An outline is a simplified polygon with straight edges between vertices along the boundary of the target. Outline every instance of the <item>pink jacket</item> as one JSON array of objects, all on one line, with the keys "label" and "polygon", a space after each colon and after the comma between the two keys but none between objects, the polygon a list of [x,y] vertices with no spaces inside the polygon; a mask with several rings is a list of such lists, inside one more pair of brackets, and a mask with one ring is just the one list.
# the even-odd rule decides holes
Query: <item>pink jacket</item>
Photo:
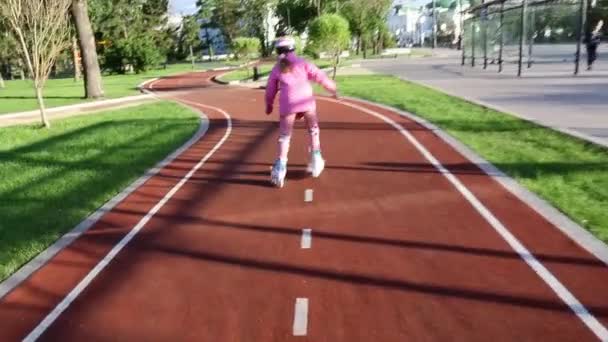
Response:
[{"label": "pink jacket", "polygon": [[266,89],[266,103],[267,107],[273,104],[276,95],[280,88],[279,102],[280,106],[280,115],[284,116],[289,114],[305,112],[316,112],[316,102],[314,96],[313,89],[310,81],[316,82],[323,86],[326,90],[332,93],[336,92],[336,84],[331,80],[327,76],[324,72],[314,65],[301,58],[295,57],[292,66],[291,71],[286,73],[281,72],[279,64],[275,65],[269,77]]}]

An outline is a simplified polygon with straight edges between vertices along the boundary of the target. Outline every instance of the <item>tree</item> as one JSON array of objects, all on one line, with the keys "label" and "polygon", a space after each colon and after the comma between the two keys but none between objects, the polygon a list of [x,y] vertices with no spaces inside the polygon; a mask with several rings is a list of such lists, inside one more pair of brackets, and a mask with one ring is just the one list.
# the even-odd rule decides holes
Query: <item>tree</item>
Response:
[{"label": "tree", "polygon": [[260,49],[260,40],[256,38],[246,37],[236,37],[233,41],[231,46],[236,59],[243,59],[245,62],[245,68],[249,74],[249,69],[248,65],[251,57],[255,54],[259,53]]},{"label": "tree", "polygon": [[312,21],[324,13],[341,13],[344,6],[353,0],[277,0],[275,13],[279,19],[279,30],[287,33],[293,31],[299,33],[303,33]]},{"label": "tree", "polygon": [[34,87],[40,111],[42,123],[45,127],[50,128],[50,123],[46,116],[43,94],[43,88],[56,59],[63,50],[69,46],[69,34],[70,30],[68,13],[71,5],[71,0],[3,0],[0,4],[0,14],[5,17],[18,42],[21,54],[34,81]]},{"label": "tree", "polygon": [[0,18],[0,88],[5,88],[3,74],[10,72],[11,65],[15,64],[15,60],[18,59],[17,46],[13,36],[8,30],[8,24]]},{"label": "tree", "polygon": [[215,27],[220,29],[222,33],[227,39],[230,44],[239,33],[239,21],[245,16],[241,6],[241,0],[198,0],[197,3],[200,8],[209,10],[208,18],[210,21],[210,26]]},{"label": "tree", "polygon": [[350,33],[348,23],[344,18],[336,14],[324,14],[313,21],[310,27],[310,44],[312,48],[318,52],[326,52],[332,57],[333,77],[335,79],[337,68],[339,64],[342,51],[349,46],[351,36]]},{"label": "tree", "polygon": [[[82,64],[84,70],[85,98],[91,99],[95,99],[104,97],[101,73],[96,48],[96,44],[94,35],[88,13],[88,6],[86,0],[73,0],[71,9],[73,18],[77,32],[81,55]],[[78,64],[73,67],[78,68]]]},{"label": "tree", "polygon": [[350,0],[344,7],[342,12],[344,16],[349,22],[353,35],[357,38],[356,49],[357,55],[363,46],[364,57],[367,49],[370,42],[377,50],[378,43],[382,38],[378,36],[386,30],[386,19],[392,3],[390,0]]},{"label": "tree", "polygon": [[[79,82],[81,78],[82,74],[81,73],[81,54],[78,42],[78,38],[74,35],[72,38],[72,59],[74,70],[74,82]],[[85,86],[85,92],[86,90],[86,84]]]},{"label": "tree", "polygon": [[205,44],[208,50],[208,54],[210,58],[213,56],[213,49],[212,47],[213,43],[210,37],[209,28],[215,27],[215,23],[213,21],[213,14],[215,7],[215,0],[197,0],[196,4],[198,9],[197,14],[197,19],[201,21],[201,28],[205,30]]},{"label": "tree", "polygon": [[262,48],[261,52],[265,57],[271,53],[270,39],[269,35],[271,27],[270,26],[269,19],[272,9],[276,7],[276,0],[242,0],[242,4],[245,15],[241,18],[241,27],[240,34],[247,36],[255,37],[260,40]]},{"label": "tree", "polygon": [[[160,63],[167,57],[173,45],[172,33],[167,24],[168,0],[88,0],[90,17],[95,31],[95,36],[99,42],[99,51],[103,67],[115,71],[126,72],[137,68],[130,64],[135,58],[140,63]],[[150,68],[153,64],[143,65],[136,67],[140,70]]]},{"label": "tree", "polygon": [[279,31],[288,32],[294,31],[298,33],[303,33],[314,19],[317,15],[316,9],[310,4],[309,0],[279,0],[276,6],[275,12],[279,20],[279,26],[278,24]]},{"label": "tree", "polygon": [[182,22],[177,33],[177,38],[175,50],[176,50],[176,56],[178,60],[185,60],[190,53],[190,49],[192,48],[193,52],[199,52],[201,49],[201,43],[199,35],[200,27],[197,17],[192,15],[182,17]]},{"label": "tree", "polygon": [[123,38],[116,41],[106,50],[105,57],[105,64],[108,69],[115,73],[124,74],[131,71],[139,73],[149,70],[151,66],[160,64],[163,60],[163,56],[152,36],[138,34],[140,35],[132,35],[127,38]]}]

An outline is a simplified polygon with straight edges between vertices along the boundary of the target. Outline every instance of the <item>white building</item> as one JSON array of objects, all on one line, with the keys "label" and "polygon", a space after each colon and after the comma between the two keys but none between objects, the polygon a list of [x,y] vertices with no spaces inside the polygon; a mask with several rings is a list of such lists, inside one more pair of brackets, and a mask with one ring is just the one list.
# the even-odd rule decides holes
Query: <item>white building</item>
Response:
[{"label": "white building", "polygon": [[[394,0],[392,8],[387,19],[389,29],[397,38],[400,46],[419,45],[432,37],[433,27],[433,18],[429,4],[431,0]],[[437,6],[435,11],[437,15],[437,29],[438,35],[453,35],[453,39],[452,43],[456,43],[461,32],[460,22],[461,20],[461,10],[468,8],[468,2],[463,1],[463,8],[459,8],[458,3],[453,3],[450,9],[444,8]]]},{"label": "white building", "polygon": [[394,34],[400,47],[410,46],[417,44],[427,36],[431,34],[432,30],[431,21],[428,13],[424,10],[424,6],[430,0],[395,0],[387,19],[389,31]]}]

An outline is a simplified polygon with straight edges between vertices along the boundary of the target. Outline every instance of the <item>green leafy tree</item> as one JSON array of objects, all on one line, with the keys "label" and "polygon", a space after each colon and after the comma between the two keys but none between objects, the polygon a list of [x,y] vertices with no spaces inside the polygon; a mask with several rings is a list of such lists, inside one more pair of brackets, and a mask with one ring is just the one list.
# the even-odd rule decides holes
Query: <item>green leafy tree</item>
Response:
[{"label": "green leafy tree", "polygon": [[342,16],[335,14],[325,14],[312,21],[310,28],[310,48],[318,53],[325,52],[329,54],[332,60],[333,72],[333,78],[335,79],[337,70],[340,60],[340,56],[343,50],[349,47],[350,40],[351,36],[348,23]]},{"label": "green leafy tree", "polygon": [[[90,16],[98,43],[98,49],[100,53],[104,68],[114,71],[120,70],[123,72],[131,68],[135,70],[144,70],[150,68],[153,64],[143,65],[139,63],[158,63],[163,61],[168,55],[173,44],[172,33],[167,24],[168,0],[88,0]],[[138,64],[125,65],[136,60]],[[155,51],[151,51],[150,46],[154,46]]]},{"label": "green leafy tree", "polygon": [[278,30],[287,33],[303,33],[314,19],[325,13],[341,13],[347,4],[353,0],[277,0],[275,12],[279,19]]},{"label": "green leafy tree", "polygon": [[189,16],[184,16],[180,27],[174,34],[176,37],[175,51],[176,59],[181,60],[187,59],[190,56],[191,48],[193,53],[197,53],[201,51],[202,46],[199,34],[200,29],[200,25],[196,16],[191,15]]},{"label": "green leafy tree", "polygon": [[240,21],[241,25],[240,32],[241,35],[255,37],[259,39],[262,47],[261,51],[264,56],[269,55],[272,50],[271,48],[269,35],[271,28],[268,20],[272,10],[276,7],[277,1],[275,0],[242,0],[243,9],[245,14]]},{"label": "green leafy tree", "polygon": [[294,32],[299,34],[304,32],[312,21],[317,16],[315,8],[310,4],[309,0],[279,0],[276,5],[275,13],[279,19],[278,30],[287,33],[292,33]]},{"label": "green leafy tree", "polygon": [[391,8],[392,0],[350,0],[344,7],[342,12],[344,16],[349,22],[351,31],[356,38],[356,54],[362,49],[365,57],[368,48],[371,44],[376,50],[386,30],[386,17]]},{"label": "green leafy tree", "polygon": [[9,31],[7,24],[0,19],[0,88],[5,88],[3,74],[9,74],[11,71],[11,67],[16,64],[19,58],[17,48],[17,44],[13,36]]},{"label": "green leafy tree", "polygon": [[260,51],[261,46],[259,38],[245,37],[236,37],[232,42],[231,47],[236,59],[245,61],[245,67],[249,75],[249,62],[251,58],[256,56]]},{"label": "green leafy tree", "polygon": [[109,70],[113,72],[123,74],[132,71],[136,73],[140,73],[149,70],[151,66],[158,65],[163,61],[164,57],[159,50],[153,38],[144,35],[142,36],[132,36],[115,41],[106,51],[106,65]]},{"label": "green leafy tree", "polygon": [[218,28],[226,38],[230,42],[240,33],[240,21],[244,16],[245,13],[240,0],[197,0],[198,14],[199,19],[202,19],[207,28]]}]

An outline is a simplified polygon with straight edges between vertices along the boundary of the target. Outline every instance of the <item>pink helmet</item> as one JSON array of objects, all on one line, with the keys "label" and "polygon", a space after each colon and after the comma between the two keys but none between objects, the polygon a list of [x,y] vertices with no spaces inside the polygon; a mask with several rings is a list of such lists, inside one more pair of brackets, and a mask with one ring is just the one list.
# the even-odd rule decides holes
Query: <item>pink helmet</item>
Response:
[{"label": "pink helmet", "polygon": [[289,52],[295,51],[295,41],[293,38],[289,37],[281,37],[275,41],[275,48],[277,52],[280,55]]}]

